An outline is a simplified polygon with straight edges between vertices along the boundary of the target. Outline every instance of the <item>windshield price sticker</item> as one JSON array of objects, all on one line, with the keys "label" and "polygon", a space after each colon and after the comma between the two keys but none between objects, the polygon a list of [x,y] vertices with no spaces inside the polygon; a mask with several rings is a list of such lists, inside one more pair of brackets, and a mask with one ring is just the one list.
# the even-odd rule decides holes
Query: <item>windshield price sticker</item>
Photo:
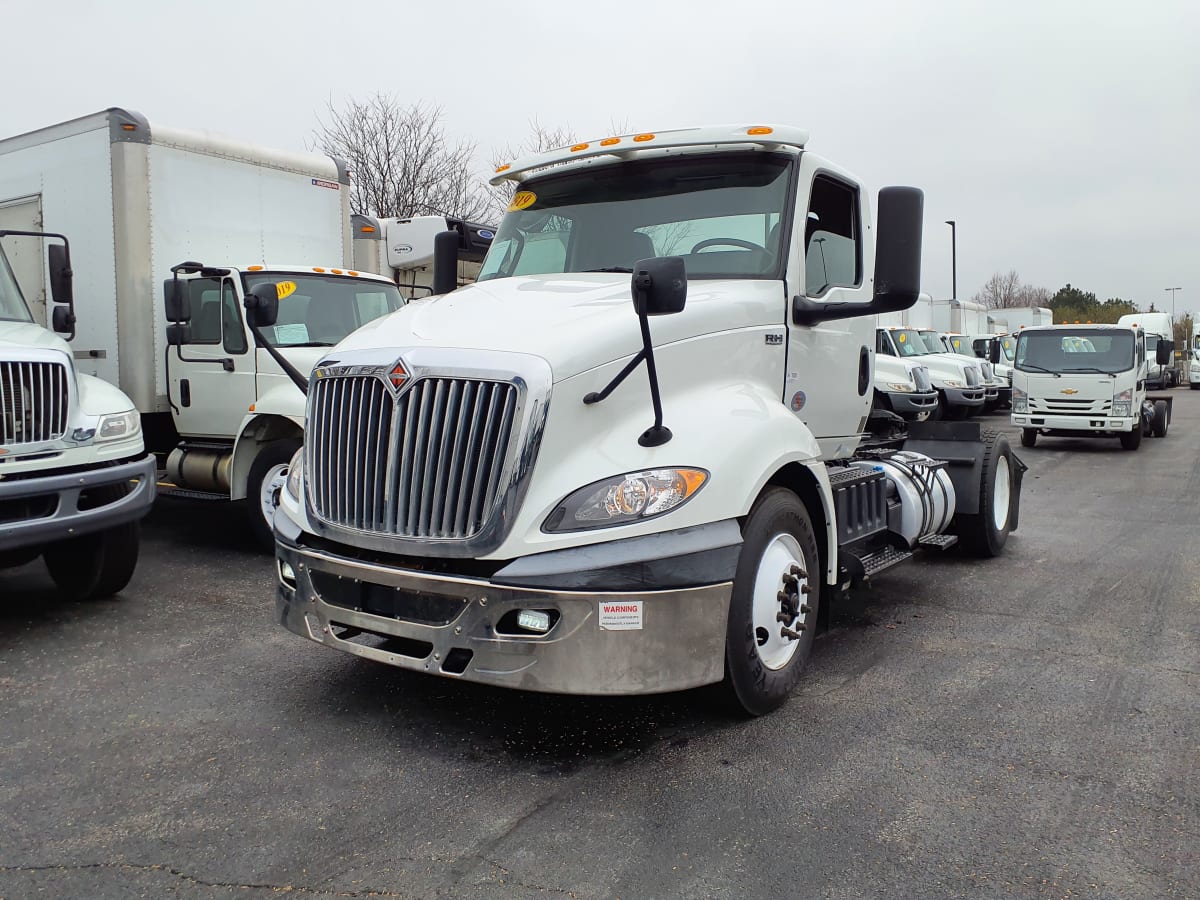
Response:
[{"label": "windshield price sticker", "polygon": [[507,211],[518,211],[526,209],[533,205],[537,201],[537,197],[535,193],[530,191],[520,191],[515,194],[509,206]]},{"label": "windshield price sticker", "polygon": [[601,629],[610,631],[625,630],[643,630],[643,600],[623,600],[622,601],[600,602],[599,607],[599,624]]}]

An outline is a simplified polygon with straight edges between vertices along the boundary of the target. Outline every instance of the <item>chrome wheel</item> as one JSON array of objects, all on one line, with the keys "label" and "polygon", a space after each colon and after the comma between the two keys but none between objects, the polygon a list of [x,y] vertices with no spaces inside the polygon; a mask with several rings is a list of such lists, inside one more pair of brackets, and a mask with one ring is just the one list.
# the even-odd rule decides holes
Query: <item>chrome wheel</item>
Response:
[{"label": "chrome wheel", "polygon": [[269,531],[273,524],[273,520],[279,501],[280,493],[285,487],[288,471],[288,464],[277,464],[267,470],[261,484],[259,501],[261,513]]}]

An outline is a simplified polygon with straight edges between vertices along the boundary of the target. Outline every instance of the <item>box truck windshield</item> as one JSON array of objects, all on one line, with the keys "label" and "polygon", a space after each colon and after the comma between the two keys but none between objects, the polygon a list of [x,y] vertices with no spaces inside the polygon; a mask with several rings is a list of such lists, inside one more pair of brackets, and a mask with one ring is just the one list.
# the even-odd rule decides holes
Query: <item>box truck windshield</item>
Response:
[{"label": "box truck windshield", "polygon": [[[262,330],[266,338],[276,347],[332,346],[363,325],[402,307],[405,302],[395,285],[376,281],[354,280],[337,276],[307,275],[292,273],[245,273],[243,280],[247,293],[260,283],[295,282],[296,289],[279,302],[278,318],[275,325]],[[214,304],[219,303],[219,284],[213,283],[206,291],[203,286],[192,288],[205,294],[202,300],[193,292],[193,306],[197,309],[193,334],[205,319],[205,302],[214,310],[207,316],[216,325]],[[213,333],[220,334],[218,324]],[[206,279],[197,279],[193,284]]]},{"label": "box truck windshield", "polygon": [[0,321],[33,322],[32,317],[25,303],[8,262],[2,251],[0,251]]},{"label": "box truck windshield", "polygon": [[914,330],[904,329],[889,329],[884,333],[890,336],[892,343],[895,348],[896,355],[903,357],[911,357],[927,355],[931,352],[918,332]]},{"label": "box truck windshield", "polygon": [[1000,339],[1001,353],[1004,361],[1011,365],[1015,357],[1017,340],[1013,337],[1005,336]]},{"label": "box truck windshield", "polygon": [[[725,153],[712,157],[646,160],[598,171],[590,168],[531,181],[515,194],[482,268],[478,281],[528,274],[554,274],[570,272],[630,272],[638,260],[658,256],[683,256],[689,278],[781,278],[781,218],[789,203],[792,162],[785,156]],[[848,222],[819,222],[810,216],[808,227],[816,233],[808,269],[817,289],[824,283],[856,283],[857,247]],[[840,273],[849,265],[852,274],[849,282]]]},{"label": "box truck windshield", "polygon": [[1017,368],[1025,371],[1059,373],[1090,373],[1113,374],[1131,369],[1134,365],[1134,333],[1126,330],[1089,330],[1086,335],[1065,333],[1059,329],[1052,331],[1025,331],[1019,337],[1015,363]]}]

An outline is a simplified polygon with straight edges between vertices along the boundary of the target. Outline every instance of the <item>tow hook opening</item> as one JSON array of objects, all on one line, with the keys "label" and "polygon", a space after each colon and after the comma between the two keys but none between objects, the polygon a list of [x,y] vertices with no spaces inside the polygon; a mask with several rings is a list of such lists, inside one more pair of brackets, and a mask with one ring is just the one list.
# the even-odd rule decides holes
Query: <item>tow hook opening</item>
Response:
[{"label": "tow hook opening", "polygon": [[504,614],[495,626],[495,633],[510,636],[533,637],[543,637],[551,632],[561,617],[558,609],[548,608],[546,609],[513,609]]}]

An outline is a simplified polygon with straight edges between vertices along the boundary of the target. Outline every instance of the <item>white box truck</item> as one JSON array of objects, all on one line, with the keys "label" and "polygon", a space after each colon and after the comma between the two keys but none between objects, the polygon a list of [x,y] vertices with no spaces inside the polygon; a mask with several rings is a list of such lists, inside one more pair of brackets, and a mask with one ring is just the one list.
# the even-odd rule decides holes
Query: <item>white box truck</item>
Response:
[{"label": "white box truck", "polygon": [[1023,328],[1053,325],[1053,312],[1050,308],[1040,307],[1014,307],[1005,309],[1004,313],[1008,327],[1008,333],[1015,334]]},{"label": "white box truck", "polygon": [[1171,358],[1173,343],[1162,339],[1154,341],[1156,358],[1149,355],[1149,337],[1138,323],[1108,325],[1061,325],[1023,328],[1018,336],[1014,372],[1012,424],[1022,429],[1022,445],[1032,448],[1040,435],[1118,437],[1126,450],[1138,450],[1145,434],[1165,438],[1171,420],[1172,404],[1170,396],[1155,397],[1147,394],[1148,372],[1151,363],[1162,365]]},{"label": "white box truck", "polygon": [[[871,196],[848,171],[809,152],[806,132],[783,126],[725,126],[609,136],[517,160],[497,172],[518,187],[475,284],[418,302],[351,335],[317,362],[302,449],[293,460],[277,516],[277,618],[294,633],[347,653],[421,672],[528,690],[592,694],[656,693],[723,681],[728,696],[750,714],[764,713],[785,700],[809,655],[822,602],[924,549],[958,542],[982,556],[1000,553],[1016,524],[1022,467],[1003,436],[971,423],[910,423],[908,437],[891,448],[861,451],[872,399],[876,315],[910,307],[919,293],[922,194],[914,188],[884,188],[873,216]],[[264,328],[284,305],[263,291],[250,314]]]},{"label": "white box truck", "polygon": [[1147,366],[1146,377],[1148,389],[1161,390],[1176,387],[1176,372],[1173,356],[1164,362],[1159,362],[1156,348],[1159,341],[1163,340],[1170,341],[1173,348],[1173,328],[1170,314],[1161,312],[1142,312],[1119,316],[1118,324],[1136,326],[1145,334]]},{"label": "white box truck", "polygon": [[[60,592],[73,599],[107,596],[123,590],[135,571],[139,549],[139,520],[148,512],[155,495],[155,460],[145,452],[137,413],[130,398],[99,378],[77,371],[69,343],[80,324],[73,311],[70,246],[65,236],[23,229],[0,229],[0,570],[26,564],[41,556]],[[24,298],[5,252],[5,242],[19,238],[48,241],[49,320],[60,336],[39,324]],[[39,278],[46,269],[39,258]]]},{"label": "white box truck", "polygon": [[1192,328],[1189,350],[1187,354],[1188,366],[1188,377],[1190,389],[1195,390],[1200,389],[1200,323],[1195,323]]},{"label": "white box truck", "polygon": [[[433,216],[387,223],[368,233],[351,216],[347,165],[331,157],[269,149],[210,134],[152,125],[137,113],[116,108],[0,141],[0,221],[34,221],[56,231],[89,235],[74,263],[81,310],[73,355],[82,370],[119,386],[133,401],[142,418],[148,448],[160,456],[163,493],[202,499],[246,500],[251,524],[266,547],[272,545],[270,518],[286,464],[300,441],[305,402],[296,373],[305,381],[317,356],[356,328],[404,304],[396,284],[405,268],[388,267],[379,247],[411,246],[416,256],[430,255],[434,231],[455,228],[465,256],[483,257],[474,244],[484,227]],[[264,336],[280,353],[258,346],[244,321],[242,306],[251,288],[269,277],[297,285],[276,327]],[[26,264],[24,278],[38,320],[46,321],[40,271]],[[169,321],[161,298],[162,284],[183,280],[186,294],[173,310],[185,318]],[[354,268],[356,250],[373,266],[364,272]],[[21,262],[40,256],[40,246],[25,246]],[[419,258],[410,269],[419,274],[425,265]]]}]

